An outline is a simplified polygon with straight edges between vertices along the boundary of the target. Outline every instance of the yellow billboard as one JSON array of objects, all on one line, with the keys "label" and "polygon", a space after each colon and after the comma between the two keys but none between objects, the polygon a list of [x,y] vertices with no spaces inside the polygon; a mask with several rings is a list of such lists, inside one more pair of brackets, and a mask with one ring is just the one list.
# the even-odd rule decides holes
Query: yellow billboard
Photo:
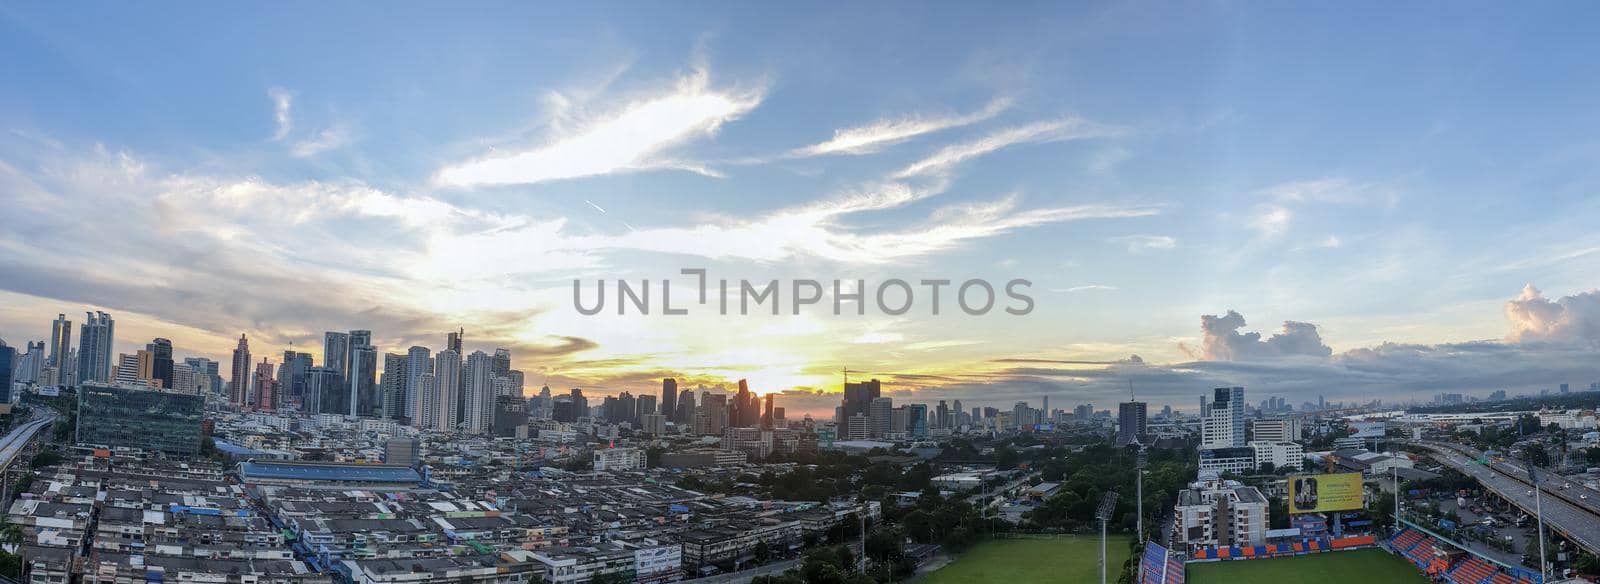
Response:
[{"label": "yellow billboard", "polygon": [[1358,472],[1346,473],[1311,475],[1295,475],[1288,478],[1289,510],[1290,514],[1355,510],[1363,508],[1363,491],[1362,474]]}]

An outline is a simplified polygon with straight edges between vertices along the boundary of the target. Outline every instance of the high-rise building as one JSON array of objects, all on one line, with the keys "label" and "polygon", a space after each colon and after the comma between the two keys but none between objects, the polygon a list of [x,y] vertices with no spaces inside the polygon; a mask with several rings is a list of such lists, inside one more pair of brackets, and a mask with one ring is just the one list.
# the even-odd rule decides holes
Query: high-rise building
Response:
[{"label": "high-rise building", "polygon": [[496,376],[508,376],[511,370],[511,354],[508,349],[500,348],[496,348],[492,357],[492,374]]},{"label": "high-rise building", "polygon": [[323,367],[339,371],[342,378],[346,374],[349,358],[349,353],[351,345],[349,333],[327,331],[324,336]]},{"label": "high-rise building", "polygon": [[407,397],[405,389],[409,376],[406,370],[408,359],[406,355],[385,352],[383,370],[379,379],[379,391],[383,405],[382,418],[393,420],[403,419],[407,417]]},{"label": "high-rise building", "polygon": [[1126,445],[1137,441],[1143,443],[1147,434],[1147,406],[1146,402],[1131,401],[1119,403],[1117,438],[1117,444]]},{"label": "high-rise building", "polygon": [[242,333],[232,354],[232,366],[230,380],[230,403],[236,406],[242,407],[249,403],[250,389],[250,372],[252,365],[252,361],[247,339]]},{"label": "high-rise building", "polygon": [[350,356],[346,373],[349,385],[351,408],[349,415],[369,418],[376,417],[382,413],[381,397],[377,390],[377,371],[378,363],[376,350],[369,344],[351,346],[349,354]]},{"label": "high-rise building", "polygon": [[1241,387],[1215,388],[1206,416],[1202,419],[1202,448],[1210,449],[1223,448],[1242,448],[1247,446],[1247,430],[1245,414],[1244,389]]},{"label": "high-rise building", "polygon": [[57,318],[52,323],[52,331],[47,364],[60,370],[64,370],[67,364],[66,359],[71,350],[71,321],[67,320],[64,314],[58,314]]},{"label": "high-rise building", "polygon": [[278,376],[278,402],[280,407],[303,400],[307,391],[307,373],[313,365],[312,354],[287,350],[283,353],[283,361],[279,367]]},{"label": "high-rise building", "polygon": [[439,408],[441,403],[438,382],[433,372],[429,371],[416,377],[415,392],[417,402],[412,423],[414,427],[444,431],[449,429],[446,423],[441,423]]},{"label": "high-rise building", "polygon": [[867,415],[872,400],[881,397],[881,383],[876,378],[868,381],[851,383],[847,381],[844,385],[844,395],[841,412],[844,420],[848,420],[858,414]]},{"label": "high-rise building", "polygon": [[516,437],[518,427],[528,423],[527,401],[517,396],[506,395],[494,397],[494,410],[492,418],[492,435],[499,437]]},{"label": "high-rise building", "polygon": [[668,419],[675,419],[678,397],[677,381],[673,378],[665,378],[662,383],[661,406],[661,413],[665,415]]},{"label": "high-rise building", "polygon": [[434,360],[434,375],[437,386],[438,402],[435,408],[435,428],[442,431],[457,431],[462,420],[460,410],[462,387],[462,363],[460,354],[452,350],[445,350],[437,353]]},{"label": "high-rise building", "polygon": [[305,412],[311,414],[327,414],[348,415],[350,410],[348,386],[341,371],[332,367],[322,366],[310,368],[307,373],[307,392],[303,400],[302,407]]},{"label": "high-rise building", "polygon": [[140,350],[134,354],[119,353],[116,365],[113,369],[111,379],[118,384],[131,385],[144,385],[148,383],[140,375],[141,356],[148,355],[145,351]]},{"label": "high-rise building", "polygon": [[396,437],[386,440],[384,448],[384,463],[391,465],[414,466],[421,460],[420,451],[421,441],[413,437]]},{"label": "high-rise building", "polygon": [[262,411],[274,411],[277,407],[276,379],[274,377],[274,366],[264,357],[262,361],[256,365],[252,382],[255,388],[255,393],[253,401],[255,409]]},{"label": "high-rise building", "polygon": [[160,387],[169,388],[174,388],[174,372],[173,349],[171,341],[164,338],[156,338],[145,348],[151,355],[151,364],[150,379],[160,382]]},{"label": "high-rise building", "polygon": [[458,328],[458,331],[447,334],[447,343],[446,350],[453,351],[459,355],[463,354],[464,329]]},{"label": "high-rise building", "polygon": [[114,343],[114,321],[106,312],[86,312],[86,321],[80,328],[78,353],[77,383],[98,382],[104,383],[110,381],[113,362],[112,348]]},{"label": "high-rise building", "polygon": [[907,410],[907,433],[913,437],[926,437],[928,434],[928,410],[926,404],[910,404],[906,406]]},{"label": "high-rise building", "polygon": [[432,409],[433,404],[427,404],[422,401],[420,381],[421,376],[433,372],[433,367],[430,348],[419,346],[413,346],[408,349],[406,368],[407,378],[405,382],[406,402],[406,416],[412,420],[412,424],[418,427],[430,427],[431,415],[426,416],[427,421],[419,421],[424,419],[425,415],[421,410],[425,407]]},{"label": "high-rise building", "polygon": [[892,399],[888,397],[879,397],[873,399],[869,405],[868,415],[869,423],[869,437],[880,438],[889,435],[893,409]]},{"label": "high-rise building", "polygon": [[493,362],[491,357],[482,351],[475,351],[466,359],[465,378],[465,407],[462,420],[468,433],[481,435],[491,433],[495,395],[492,383],[493,375]]},{"label": "high-rise building", "polygon": [[223,392],[225,387],[220,375],[220,366],[217,362],[201,357],[187,357],[184,361],[194,373],[196,391],[207,394],[219,394]]},{"label": "high-rise building", "polygon": [[673,420],[678,424],[692,426],[695,420],[698,409],[696,402],[696,396],[694,390],[684,390],[678,397],[678,403],[675,409]]},{"label": "high-rise building", "polygon": [[9,403],[13,401],[11,397],[15,364],[17,360],[16,351],[0,339],[0,402]]},{"label": "high-rise building", "polygon": [[97,383],[84,384],[79,393],[75,442],[80,445],[103,448],[128,448],[161,453],[177,457],[192,457],[198,454],[201,444],[205,404],[204,395],[154,389],[137,389]]},{"label": "high-rise building", "polygon": [[[41,341],[27,341],[25,352],[19,352],[16,356],[17,361],[14,374],[14,381],[25,383],[40,383],[40,379],[46,365],[45,354],[45,343]],[[10,385],[0,386],[0,393],[9,394]],[[5,399],[1,395],[0,399]]]}]

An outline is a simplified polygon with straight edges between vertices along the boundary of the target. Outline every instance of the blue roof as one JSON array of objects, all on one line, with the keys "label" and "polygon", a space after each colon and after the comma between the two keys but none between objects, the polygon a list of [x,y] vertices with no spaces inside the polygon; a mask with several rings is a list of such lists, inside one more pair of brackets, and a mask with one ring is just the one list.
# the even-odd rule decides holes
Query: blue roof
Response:
[{"label": "blue roof", "polygon": [[213,443],[217,449],[227,454],[237,456],[258,455],[267,454],[263,451],[249,448],[241,446],[222,440],[213,439]]},{"label": "blue roof", "polygon": [[335,465],[324,463],[293,463],[252,461],[240,464],[242,475],[247,482],[253,478],[317,481],[366,482],[418,483],[422,480],[417,471],[409,467],[370,465]]}]

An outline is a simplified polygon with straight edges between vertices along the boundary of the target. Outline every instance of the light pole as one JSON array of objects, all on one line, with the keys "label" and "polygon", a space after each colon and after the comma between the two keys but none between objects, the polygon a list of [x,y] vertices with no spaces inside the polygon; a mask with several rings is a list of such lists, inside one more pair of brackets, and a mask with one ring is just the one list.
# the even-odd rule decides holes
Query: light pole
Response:
[{"label": "light pole", "polygon": [[1137,476],[1136,485],[1136,539],[1141,545],[1144,541],[1144,537],[1142,507],[1142,490],[1143,478],[1147,461],[1147,454],[1142,445],[1139,443],[1136,458],[1136,472]]},{"label": "light pole", "polygon": [[1101,526],[1100,575],[1101,584],[1106,584],[1107,580],[1106,542],[1107,536],[1107,525],[1112,516],[1118,496],[1117,492],[1108,492],[1104,496],[1096,512],[1096,517],[1100,522]]},{"label": "light pole", "polygon": [[1542,515],[1542,491],[1531,458],[1528,462],[1528,473],[1530,482],[1534,488],[1539,547],[1539,562],[1541,570],[1541,582],[1549,582],[1547,559],[1545,547],[1545,530]]},{"label": "light pole", "polygon": [[1392,467],[1395,495],[1394,522],[1394,529],[1397,533],[1400,529],[1400,522],[1401,514],[1400,503],[1401,491],[1398,476],[1398,464]]}]

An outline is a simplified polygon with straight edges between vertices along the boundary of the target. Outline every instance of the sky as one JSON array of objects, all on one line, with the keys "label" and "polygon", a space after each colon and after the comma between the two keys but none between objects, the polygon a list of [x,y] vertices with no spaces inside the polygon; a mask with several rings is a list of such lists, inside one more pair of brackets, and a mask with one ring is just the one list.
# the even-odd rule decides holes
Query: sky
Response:
[{"label": "sky", "polygon": [[[119,352],[170,337],[177,353],[223,360],[243,333],[259,359],[290,348],[319,354],[323,330],[371,329],[380,351],[443,346],[445,332],[465,328],[468,351],[507,347],[533,387],[657,393],[662,376],[711,387],[745,378],[758,393],[783,392],[790,411],[831,412],[843,375],[879,378],[897,401],[964,400],[965,405],[1110,405],[1129,397],[1188,411],[1211,386],[1245,385],[1249,399],[1425,401],[1438,392],[1521,393],[1600,382],[1600,110],[1595,5],[1258,5],[1216,1],[1176,6],[1132,2],[928,6],[893,2],[822,7],[712,2],[683,5],[382,5],[0,5],[0,337],[12,345],[47,338],[53,316],[102,309],[116,317]],[[695,281],[685,268],[736,281],[855,280],[1029,280],[1034,309],[1025,315],[916,310],[904,315],[807,310],[800,314],[579,314],[572,283],[669,281],[688,299]]]}]

